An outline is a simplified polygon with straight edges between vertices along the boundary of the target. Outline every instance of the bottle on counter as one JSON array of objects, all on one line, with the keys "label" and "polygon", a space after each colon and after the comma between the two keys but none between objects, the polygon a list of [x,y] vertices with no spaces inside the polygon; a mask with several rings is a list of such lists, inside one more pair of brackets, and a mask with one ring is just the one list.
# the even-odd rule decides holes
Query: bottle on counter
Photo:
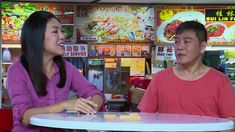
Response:
[{"label": "bottle on counter", "polygon": [[2,60],[5,61],[11,61],[11,54],[8,48],[5,48],[3,51],[3,53]]}]

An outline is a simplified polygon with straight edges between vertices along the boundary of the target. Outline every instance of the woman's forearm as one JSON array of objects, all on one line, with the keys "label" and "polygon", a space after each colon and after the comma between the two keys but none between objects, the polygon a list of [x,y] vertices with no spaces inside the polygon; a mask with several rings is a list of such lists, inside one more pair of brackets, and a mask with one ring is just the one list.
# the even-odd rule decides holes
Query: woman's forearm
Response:
[{"label": "woman's forearm", "polygon": [[102,106],[104,101],[103,100],[102,96],[98,95],[93,95],[90,101],[82,98],[72,99],[73,100],[68,100],[52,105],[42,107],[34,108],[29,109],[25,111],[22,120],[22,124],[26,126],[30,125],[30,117],[37,114],[52,113],[57,113],[62,112],[66,110],[76,110],[85,113],[93,113],[94,109],[97,110],[99,110]]},{"label": "woman's forearm", "polygon": [[65,110],[65,102],[60,102],[62,103],[59,103],[52,105],[41,107],[35,108],[31,108],[25,111],[23,115],[23,117],[21,121],[23,125],[27,126],[30,125],[30,117],[37,114],[52,113],[57,113],[61,112]]}]

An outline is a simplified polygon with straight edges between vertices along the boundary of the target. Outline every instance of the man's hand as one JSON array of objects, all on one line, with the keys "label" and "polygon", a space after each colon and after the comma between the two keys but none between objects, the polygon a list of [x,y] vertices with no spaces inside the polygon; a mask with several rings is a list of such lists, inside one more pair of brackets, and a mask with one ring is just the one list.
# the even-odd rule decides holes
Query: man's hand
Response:
[{"label": "man's hand", "polygon": [[142,98],[145,92],[145,89],[138,88],[132,87],[130,88],[131,96],[131,102],[135,104],[138,104]]},{"label": "man's hand", "polygon": [[[232,120],[234,123],[234,127],[235,125],[235,117],[229,117],[228,119]],[[234,129],[225,131],[221,131],[224,132],[235,132],[235,127]]]}]

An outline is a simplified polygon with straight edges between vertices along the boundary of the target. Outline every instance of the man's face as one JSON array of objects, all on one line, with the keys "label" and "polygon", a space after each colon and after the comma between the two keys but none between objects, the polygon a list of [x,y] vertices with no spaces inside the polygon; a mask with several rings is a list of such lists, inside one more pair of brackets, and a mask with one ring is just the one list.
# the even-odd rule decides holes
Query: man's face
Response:
[{"label": "man's face", "polygon": [[199,60],[200,60],[201,55],[204,51],[205,47],[204,48],[204,44],[201,44],[196,36],[195,32],[194,32],[191,30],[186,30],[180,34],[177,34],[175,37],[175,54],[177,61],[178,64],[193,64]]}]

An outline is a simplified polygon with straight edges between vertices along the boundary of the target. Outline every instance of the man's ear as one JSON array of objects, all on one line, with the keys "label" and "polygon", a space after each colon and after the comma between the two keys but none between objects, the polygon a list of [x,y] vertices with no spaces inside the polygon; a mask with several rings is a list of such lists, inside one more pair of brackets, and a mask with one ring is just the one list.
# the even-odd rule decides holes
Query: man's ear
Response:
[{"label": "man's ear", "polygon": [[207,46],[207,42],[206,41],[202,41],[204,42],[201,42],[201,53],[204,53]]}]

